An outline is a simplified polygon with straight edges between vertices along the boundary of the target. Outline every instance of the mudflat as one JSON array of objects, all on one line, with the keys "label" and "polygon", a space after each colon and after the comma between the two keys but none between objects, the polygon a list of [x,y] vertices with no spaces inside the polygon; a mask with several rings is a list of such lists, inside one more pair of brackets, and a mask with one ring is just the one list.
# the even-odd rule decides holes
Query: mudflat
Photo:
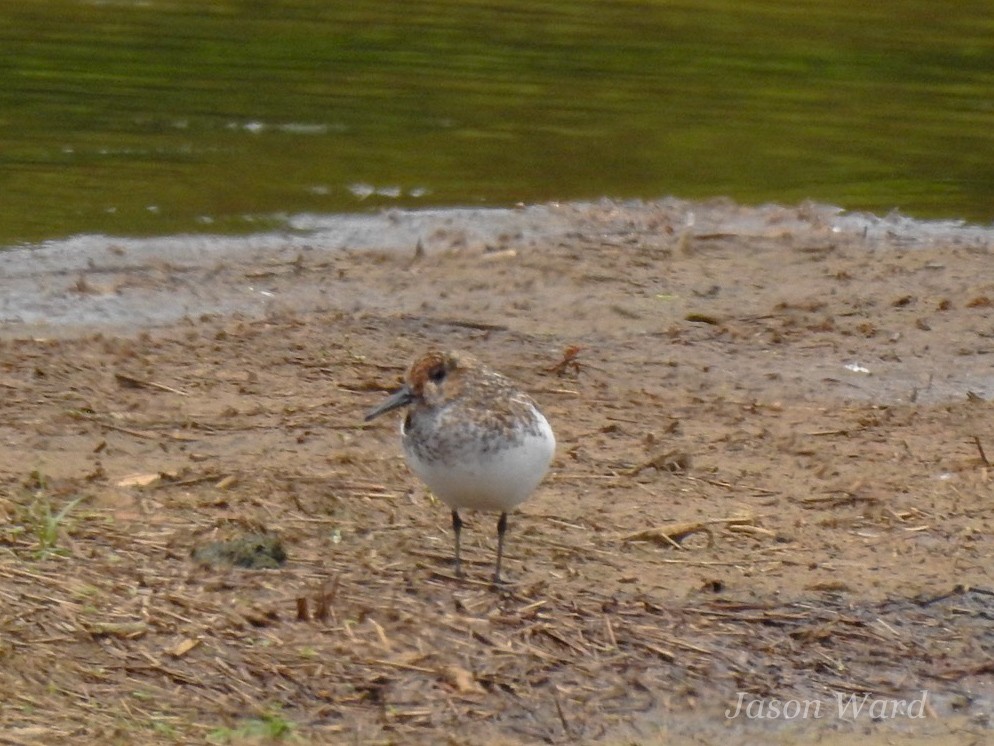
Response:
[{"label": "mudflat", "polygon": [[[178,236],[165,246],[99,237],[5,256],[0,344],[0,677],[2,733],[14,743],[92,742],[537,743],[824,743],[863,742],[956,743],[990,737],[994,603],[991,464],[994,454],[994,238],[988,229],[843,215],[822,206],[745,208],[731,203],[666,201],[384,215],[350,233],[336,223],[301,235],[212,244]],[[502,589],[490,588],[497,516],[466,513],[463,535],[464,580],[452,576],[450,515],[406,469],[394,419],[363,423],[363,413],[397,385],[409,361],[429,347],[465,349],[515,380],[538,401],[557,434],[559,448],[546,482],[510,519]]]}]

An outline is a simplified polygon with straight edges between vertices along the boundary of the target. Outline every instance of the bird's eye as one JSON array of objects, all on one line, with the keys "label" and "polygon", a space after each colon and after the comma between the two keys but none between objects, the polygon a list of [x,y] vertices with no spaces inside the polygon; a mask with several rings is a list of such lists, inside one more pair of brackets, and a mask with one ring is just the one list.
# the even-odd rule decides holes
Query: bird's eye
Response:
[{"label": "bird's eye", "polygon": [[446,371],[443,365],[437,365],[430,370],[428,374],[428,378],[435,383],[439,383],[446,377]]}]

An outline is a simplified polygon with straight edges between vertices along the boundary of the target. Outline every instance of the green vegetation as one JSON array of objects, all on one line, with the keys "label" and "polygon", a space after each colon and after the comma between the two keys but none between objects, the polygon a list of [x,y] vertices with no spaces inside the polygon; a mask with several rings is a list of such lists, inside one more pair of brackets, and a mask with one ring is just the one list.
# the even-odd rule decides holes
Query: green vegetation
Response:
[{"label": "green vegetation", "polygon": [[247,719],[235,728],[222,727],[211,732],[208,737],[208,743],[215,744],[241,743],[247,740],[260,740],[265,741],[282,740],[293,736],[295,727],[292,721],[286,719],[278,710],[278,708],[264,713],[257,718]]},{"label": "green vegetation", "polygon": [[30,476],[28,484],[30,489],[29,502],[22,506],[20,513],[11,529],[15,535],[26,534],[34,539],[33,553],[37,559],[43,560],[55,555],[63,555],[67,551],[58,546],[61,533],[67,530],[67,520],[72,512],[88,496],[82,495],[67,502],[53,512],[52,498],[47,486],[47,481],[43,474],[35,470]]}]

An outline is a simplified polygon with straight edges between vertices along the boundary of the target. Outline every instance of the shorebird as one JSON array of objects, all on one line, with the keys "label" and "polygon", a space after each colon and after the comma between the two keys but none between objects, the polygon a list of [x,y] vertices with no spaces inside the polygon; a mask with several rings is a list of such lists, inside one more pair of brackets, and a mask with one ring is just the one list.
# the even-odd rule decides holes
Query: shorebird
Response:
[{"label": "shorebird", "polygon": [[411,470],[425,483],[432,493],[450,508],[455,539],[455,574],[461,577],[460,534],[463,525],[459,509],[499,512],[497,552],[493,582],[501,583],[501,567],[508,513],[531,495],[547,472],[556,447],[554,432],[532,399],[502,375],[486,367],[470,355],[460,352],[429,351],[411,363],[402,386],[366,415],[366,422],[397,408],[409,407],[400,427],[404,452]]}]

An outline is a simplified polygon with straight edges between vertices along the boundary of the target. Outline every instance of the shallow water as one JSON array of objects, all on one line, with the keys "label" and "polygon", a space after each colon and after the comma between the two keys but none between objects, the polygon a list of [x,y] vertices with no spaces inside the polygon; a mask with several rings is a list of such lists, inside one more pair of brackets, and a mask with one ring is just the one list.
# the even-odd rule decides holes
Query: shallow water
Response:
[{"label": "shallow water", "polygon": [[4,197],[0,204],[0,245],[93,232],[121,235],[154,235],[188,231],[242,233],[286,227],[286,214],[352,212],[388,206],[496,205],[596,197],[728,196],[746,202],[818,200],[883,213],[895,208],[916,216],[961,218],[988,223],[994,214],[994,6],[986,1],[762,2],[412,2],[345,3],[304,0],[278,3],[41,0],[0,6],[0,167]]}]

